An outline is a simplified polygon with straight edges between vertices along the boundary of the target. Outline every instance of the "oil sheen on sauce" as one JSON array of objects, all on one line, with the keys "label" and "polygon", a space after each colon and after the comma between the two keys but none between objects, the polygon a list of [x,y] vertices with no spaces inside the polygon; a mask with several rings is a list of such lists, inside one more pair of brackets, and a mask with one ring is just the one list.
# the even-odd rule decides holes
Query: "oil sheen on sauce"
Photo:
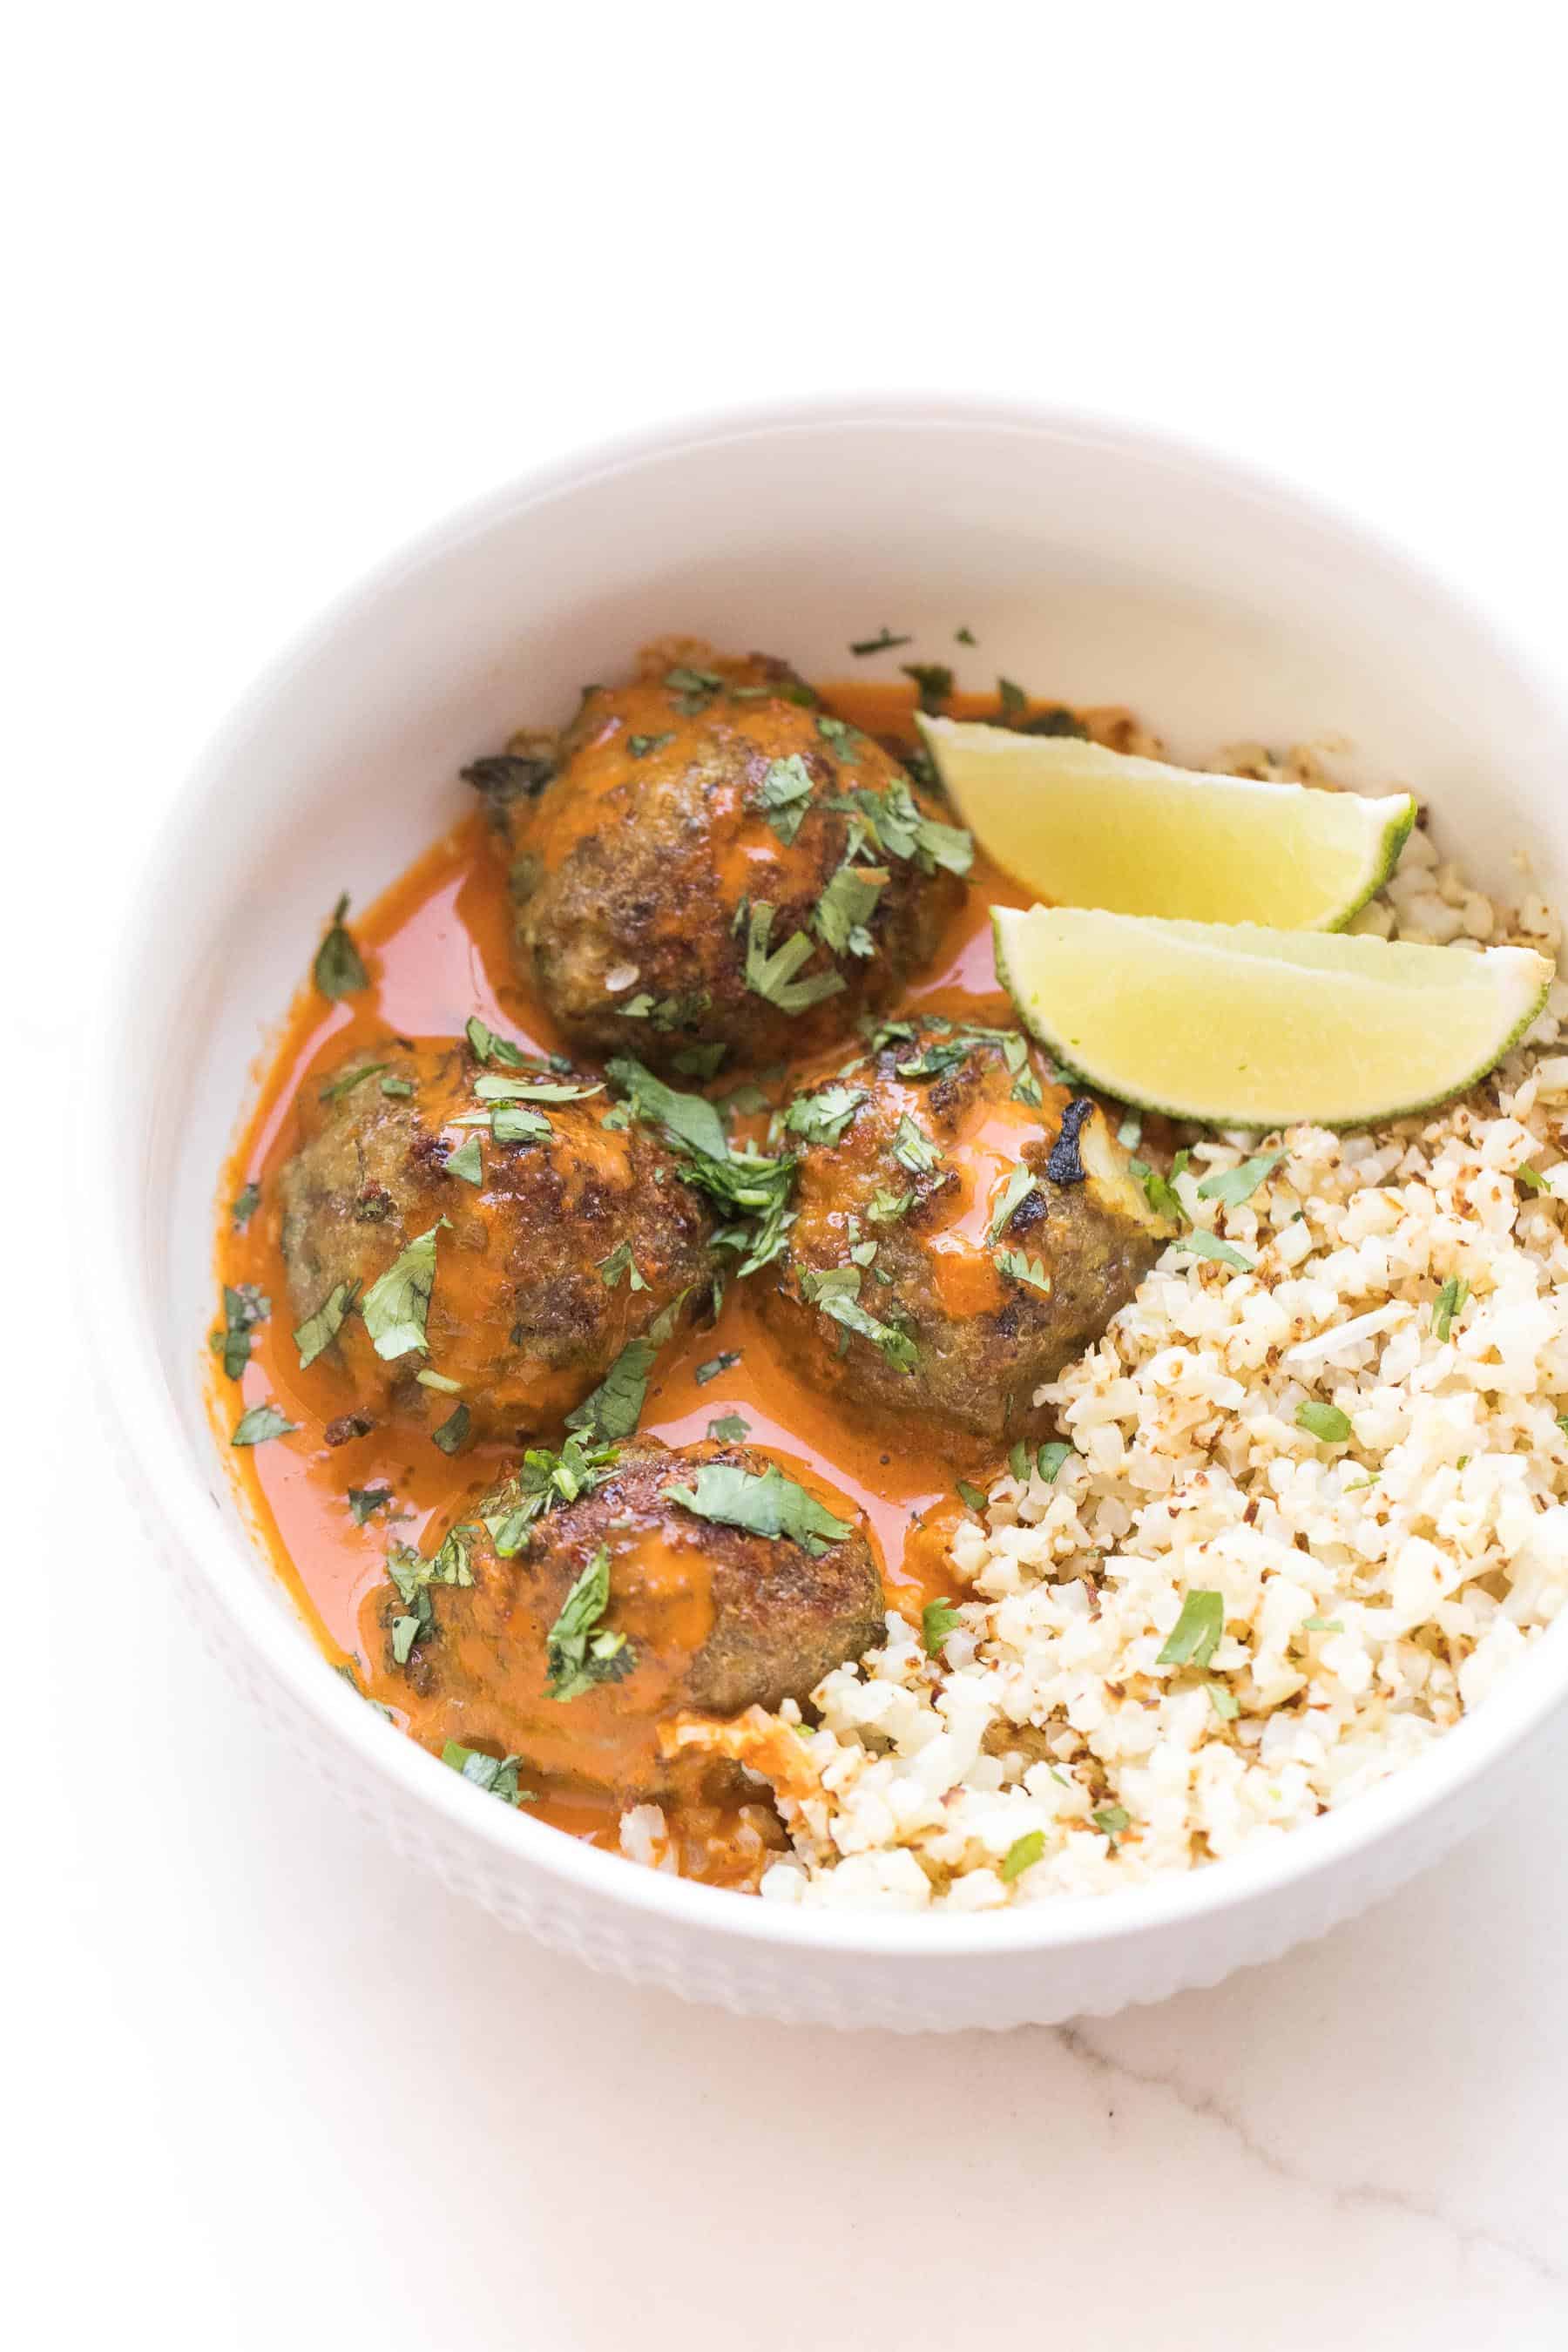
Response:
[{"label": "oil sheen on sauce", "polygon": [[[392,1415],[342,1441],[354,1399],[331,1349],[300,1370],[280,1246],[277,1174],[295,1146],[294,1100],[349,1055],[395,1034],[414,1041],[458,1036],[472,1014],[537,1052],[562,1048],[548,1014],[512,971],[506,882],[477,809],[463,817],[352,925],[373,985],[364,992],[328,1003],[306,983],[262,1072],[256,1112],[225,1173],[216,1269],[221,1283],[256,1285],[272,1302],[239,1383],[211,1375],[212,1414],[258,1532],[325,1654],[386,1704],[407,1730],[438,1748],[415,1697],[371,1671],[361,1625],[369,1595],[384,1587],[389,1540],[426,1547],[515,1461],[514,1446],[474,1444],[456,1463]],[[752,1285],[731,1284],[718,1321],[668,1346],[650,1380],[641,1427],[673,1446],[705,1437],[710,1422],[738,1412],[756,1444],[835,1508],[847,1500],[866,1516],[891,1606],[916,1621],[926,1601],[952,1592],[947,1541],[964,1511],[954,1477],[983,1484],[997,1464],[980,1444],[959,1456],[848,1423],[781,1354],[755,1307]],[[986,1024],[1011,1023],[1011,1006],[997,986],[987,914],[992,904],[1026,905],[1034,897],[977,854],[965,895],[931,966],[893,1007]],[[911,689],[855,682],[823,689],[829,709],[868,732],[910,737]],[[619,1815],[611,1802],[545,1787],[530,1811],[571,1832],[614,1847]],[[989,1252],[955,1246],[938,1277],[954,1312],[984,1311],[995,1279]],[[986,1171],[1017,1159],[1014,1135],[976,1134],[966,1177],[978,1238],[993,1188]],[[237,1451],[226,1444],[240,1411],[270,1399],[299,1429],[292,1438]],[[703,1875],[721,1881],[746,1874],[725,1867],[725,1822],[713,1822]],[[357,1526],[347,1494],[390,1486],[395,1503]],[[227,1206],[249,1181],[260,1186],[261,1203],[243,1231],[235,1232]],[[955,696],[946,707],[957,716],[994,716],[991,698]]]}]

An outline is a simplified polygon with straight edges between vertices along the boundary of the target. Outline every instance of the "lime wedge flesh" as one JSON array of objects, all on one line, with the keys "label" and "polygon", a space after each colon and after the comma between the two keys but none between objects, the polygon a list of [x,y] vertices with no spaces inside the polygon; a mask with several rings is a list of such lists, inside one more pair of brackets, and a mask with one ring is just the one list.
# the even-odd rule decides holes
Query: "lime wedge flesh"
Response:
[{"label": "lime wedge flesh", "polygon": [[1461,1091],[1492,1067],[1541,1012],[1554,966],[1530,950],[1505,946],[1475,952],[1361,937],[1142,919],[1088,909],[992,909],[999,974],[1026,1027],[1073,1073],[1123,1102],[1222,1127],[1273,1129],[1301,1121],[1351,1127],[1425,1108]]},{"label": "lime wedge flesh", "polygon": [[943,782],[981,845],[998,864],[1052,903],[1163,918],[1330,930],[1342,927],[1392,874],[1416,813],[1409,793],[1376,797],[1191,772],[1074,739],[1032,737],[991,725],[926,718],[920,723]]}]

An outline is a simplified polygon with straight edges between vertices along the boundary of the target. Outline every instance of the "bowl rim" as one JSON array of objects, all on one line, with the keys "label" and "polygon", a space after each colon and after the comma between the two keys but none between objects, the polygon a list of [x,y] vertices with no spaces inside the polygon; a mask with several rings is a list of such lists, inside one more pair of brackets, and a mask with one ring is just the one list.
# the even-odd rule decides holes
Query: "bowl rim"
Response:
[{"label": "bowl rim", "polygon": [[[523,1810],[478,1804],[458,1774],[377,1716],[322,1660],[298,1612],[279,1605],[245,1559],[247,1538],[213,1515],[150,1329],[136,1311],[141,1198],[111,1155],[88,1148],[83,1108],[73,1158],[82,1277],[90,1287],[98,1382],[153,1509],[232,1628],[324,1733],[451,1833],[453,1852],[479,1840],[503,1873],[520,1863],[562,1887],[676,1927],[780,1948],[928,1960],[1046,1951],[1129,1940],[1251,1905],[1379,1845],[1468,1784],[1535,1732],[1568,1696],[1568,1611],[1547,1629],[1483,1705],[1434,1741],[1428,1752],[1337,1810],[1196,1870],[1165,1874],[1121,1891],[972,1914],[805,1906],[750,1898],[632,1864],[531,1820]],[[1238,502],[1289,513],[1294,527],[1349,552],[1359,572],[1382,572],[1458,624],[1548,712],[1564,717],[1557,688],[1479,604],[1412,554],[1332,502],[1192,438],[1069,407],[968,392],[893,391],[848,395],[816,394],[685,413],[564,452],[463,503],[376,561],[301,626],[254,678],[209,739],[161,818],[142,856],[114,940],[110,971],[133,975],[154,948],[153,904],[233,756],[346,625],[409,578],[533,508],[621,472],[721,443],[847,428],[1010,429],[1138,464],[1154,463]],[[141,1132],[128,1050],[141,992],[127,987],[96,1033],[92,1081],[79,1096],[96,1134]]]}]

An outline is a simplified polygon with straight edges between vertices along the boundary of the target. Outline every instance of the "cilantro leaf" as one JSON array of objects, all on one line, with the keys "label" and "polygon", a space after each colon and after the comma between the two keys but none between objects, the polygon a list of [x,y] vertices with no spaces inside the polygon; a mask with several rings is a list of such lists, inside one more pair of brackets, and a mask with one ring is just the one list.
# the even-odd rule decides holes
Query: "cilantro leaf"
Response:
[{"label": "cilantro leaf", "polygon": [[726,1444],[743,1444],[751,1435],[750,1425],[739,1412],[731,1412],[711,1421],[707,1425],[706,1436],[711,1441]]},{"label": "cilantro leaf", "polygon": [[292,1332],[299,1352],[300,1370],[306,1369],[331,1344],[354,1305],[360,1286],[357,1280],[337,1283],[318,1308]]},{"label": "cilantro leaf", "polygon": [[814,1093],[795,1097],[784,1121],[788,1131],[801,1135],[808,1144],[835,1147],[840,1142],[860,1107],[869,1098],[867,1088],[834,1083]]},{"label": "cilantro leaf", "polygon": [[1004,677],[997,677],[997,687],[1000,719],[1003,725],[1012,727],[1027,715],[1028,698],[1026,693],[1013,681]]},{"label": "cilantro leaf", "polygon": [[612,1444],[633,1434],[638,1423],[645,1401],[648,1377],[658,1351],[649,1339],[631,1339],[620,1352],[601,1383],[565,1418],[567,1427],[585,1433],[600,1442]]},{"label": "cilantro leaf", "polygon": [[988,1497],[985,1492],[966,1480],[960,1478],[955,1481],[955,1490],[967,1509],[982,1517],[985,1515],[988,1506]]},{"label": "cilantro leaf", "polygon": [[251,1407],[243,1413],[233,1433],[231,1445],[237,1448],[253,1446],[294,1432],[300,1426],[289,1421],[271,1402]]},{"label": "cilantro leaf", "polygon": [[350,901],[348,893],[341,895],[317,952],[312,968],[314,982],[319,993],[331,1002],[349,994],[367,989],[370,978],[353,940],[343,923]]},{"label": "cilantro leaf", "polygon": [[818,898],[812,918],[813,927],[823,942],[836,954],[847,951],[865,958],[874,952],[874,943],[868,927],[890,877],[886,868],[858,866],[847,859],[838,867]]},{"label": "cilantro leaf", "polygon": [[360,1311],[377,1354],[388,1360],[426,1349],[427,1312],[435,1284],[437,1233],[449,1225],[444,1215],[431,1228],[410,1243],[364,1296]]},{"label": "cilantro leaf", "polygon": [[600,1681],[618,1680],[630,1672],[636,1662],[636,1654],[624,1633],[612,1633],[601,1625],[609,1602],[609,1552],[601,1542],[570,1590],[546,1638],[547,1694],[561,1704],[578,1697]]},{"label": "cilantro leaf", "polygon": [[348,1487],[347,1501],[354,1524],[363,1528],[374,1514],[389,1507],[394,1499],[392,1488],[386,1485],[364,1488]]},{"label": "cilantro leaf", "polygon": [[872,1223],[891,1223],[899,1221],[914,1202],[915,1195],[912,1188],[895,1193],[887,1187],[878,1187],[866,1213]]},{"label": "cilantro leaf", "polygon": [[1063,1465],[1075,1450],[1069,1442],[1056,1440],[1041,1444],[1037,1458],[1037,1465],[1040,1477],[1047,1484],[1054,1483]]},{"label": "cilantro leaf", "polygon": [[486,1515],[483,1524],[500,1558],[512,1558],[521,1549],[535,1521],[550,1510],[603,1486],[619,1459],[618,1447],[571,1434],[558,1452],[543,1448],[529,1448],[520,1467],[497,1493],[497,1509]]},{"label": "cilantro leaf", "polygon": [[607,1075],[613,1085],[624,1094],[635,1117],[663,1128],[672,1139],[710,1159],[721,1162],[729,1157],[729,1145],[723,1124],[716,1107],[704,1097],[670,1088],[637,1059],[617,1056],[607,1064]]},{"label": "cilantro leaf", "polygon": [[513,1806],[535,1800],[536,1792],[519,1786],[519,1768],[523,1759],[513,1753],[500,1759],[448,1739],[442,1748],[441,1761],[477,1787]]},{"label": "cilantro leaf", "polygon": [[483,1165],[479,1136],[474,1134],[469,1136],[457,1150],[449,1153],[445,1163],[445,1172],[475,1187],[481,1186],[483,1180]]},{"label": "cilantro leaf", "polygon": [[525,1105],[498,1103],[489,1110],[489,1124],[492,1139],[499,1147],[536,1142],[549,1139],[553,1132],[547,1116]]},{"label": "cilantro leaf", "polygon": [[1045,1832],[1037,1828],[1020,1836],[1009,1848],[999,1866],[998,1874],[1005,1883],[1012,1882],[1042,1858],[1045,1847]]},{"label": "cilantro leaf", "polygon": [[807,813],[815,789],[814,781],[802,755],[798,752],[773,761],[751,797],[751,804],[765,813],[772,830],[785,846],[792,845]]},{"label": "cilantro leaf", "polygon": [[873,1316],[858,1299],[863,1274],[858,1265],[850,1265],[823,1271],[801,1265],[796,1270],[805,1300],[844,1328],[871,1341],[893,1366],[907,1373],[912,1372],[921,1360],[917,1344],[905,1331]]},{"label": "cilantro leaf", "polygon": [[252,1330],[270,1315],[270,1299],[254,1285],[243,1284],[234,1288],[226,1285],[223,1287],[224,1328],[212,1335],[213,1349],[221,1355],[225,1373],[229,1379],[238,1381],[250,1357]]},{"label": "cilantro leaf", "polygon": [[940,712],[943,703],[951,698],[953,687],[953,671],[944,665],[915,663],[900,666],[902,674],[910,677],[917,686],[919,708],[929,715]]},{"label": "cilantro leaf", "polygon": [[994,1244],[998,1241],[1022,1202],[1037,1187],[1037,1177],[1028,1167],[1019,1164],[1011,1171],[992,1215],[987,1238]]},{"label": "cilantro leaf", "polygon": [[1235,1169],[1210,1175],[1198,1182],[1197,1197],[1215,1200],[1227,1206],[1242,1205],[1283,1161],[1287,1154],[1279,1152],[1256,1155],[1243,1161]]},{"label": "cilantro leaf", "polygon": [[853,656],[860,657],[910,644],[914,640],[908,635],[897,635],[890,633],[884,625],[876,637],[850,643],[848,649]]},{"label": "cilantro leaf", "polygon": [[677,739],[672,731],[655,734],[631,734],[627,740],[627,750],[634,759],[642,759]]},{"label": "cilantro leaf", "polygon": [[1131,1824],[1131,1817],[1127,1811],[1119,1804],[1110,1804],[1094,1809],[1091,1818],[1096,1827],[1110,1839],[1113,1845]]},{"label": "cilantro leaf", "polygon": [[803,1486],[788,1477],[772,1462],[761,1475],[733,1465],[709,1463],[694,1466],[691,1486],[664,1488],[665,1498],[713,1523],[732,1526],[768,1538],[787,1538],[816,1558],[853,1532],[852,1523],[839,1520]]},{"label": "cilantro leaf", "polygon": [[1255,1262],[1221,1237],[1201,1227],[1194,1227],[1173,1244],[1179,1250],[1203,1256],[1241,1271],[1255,1271]]},{"label": "cilantro leaf", "polygon": [[940,1656],[948,1636],[961,1621],[961,1611],[947,1600],[943,1599],[926,1603],[921,1613],[921,1635],[923,1646],[928,1655],[934,1658]]},{"label": "cilantro leaf", "polygon": [[741,1361],[741,1352],[737,1350],[723,1351],[696,1367],[693,1377],[699,1385],[705,1385]]},{"label": "cilantro leaf", "polygon": [[755,901],[749,908],[744,971],[745,986],[792,1016],[843,991],[847,983],[837,971],[822,972],[806,981],[795,978],[816,950],[810,935],[798,929],[775,950],[769,951],[775,908],[766,901]]},{"label": "cilantro leaf", "polygon": [[231,1204],[231,1220],[233,1231],[243,1234],[259,1203],[261,1197],[260,1187],[255,1181],[247,1182]]},{"label": "cilantro leaf", "polygon": [[996,1257],[996,1264],[1001,1273],[1045,1296],[1052,1295],[1053,1279],[1041,1258],[1031,1259],[1021,1248],[999,1252]]},{"label": "cilantro leaf", "polygon": [[1336,1405],[1309,1399],[1299,1405],[1295,1415],[1296,1425],[1310,1433],[1321,1443],[1332,1444],[1347,1442],[1352,1434],[1352,1424],[1348,1416]]},{"label": "cilantro leaf", "polygon": [[615,1289],[624,1276],[629,1277],[629,1288],[632,1293],[646,1291],[649,1286],[636,1265],[631,1241],[624,1239],[597,1265],[601,1281],[606,1288]]},{"label": "cilantro leaf", "polygon": [[1457,1277],[1449,1277],[1441,1287],[1433,1309],[1433,1325],[1435,1335],[1439,1342],[1447,1342],[1449,1338],[1453,1322],[1469,1296],[1469,1285]]},{"label": "cilantro leaf", "polygon": [[343,1098],[368,1079],[391,1068],[391,1063],[362,1063],[321,1087],[318,1094],[318,1100],[322,1103],[331,1103]]},{"label": "cilantro leaf", "polygon": [[1215,1590],[1190,1589],[1185,1594],[1178,1619],[1156,1658],[1160,1664],[1208,1666],[1224,1632],[1225,1606],[1222,1593]]},{"label": "cilantro leaf", "polygon": [[471,1424],[470,1410],[465,1402],[459,1402],[450,1416],[432,1432],[433,1442],[449,1457],[459,1452],[468,1436]]},{"label": "cilantro leaf", "polygon": [[911,1173],[921,1174],[931,1172],[939,1164],[941,1155],[935,1144],[907,1113],[901,1117],[893,1139],[892,1150],[894,1158]]}]

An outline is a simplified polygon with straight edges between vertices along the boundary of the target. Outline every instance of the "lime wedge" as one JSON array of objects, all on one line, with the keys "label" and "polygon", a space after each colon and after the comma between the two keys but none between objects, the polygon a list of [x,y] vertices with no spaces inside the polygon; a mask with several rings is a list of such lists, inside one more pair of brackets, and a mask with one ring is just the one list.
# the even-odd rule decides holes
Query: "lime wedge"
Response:
[{"label": "lime wedge", "polygon": [[1034,737],[986,724],[921,718],[923,735],[946,788],[981,845],[997,863],[1052,903],[1201,921],[1255,921],[1282,928],[1330,930],[1342,928],[1391,875],[1415,816],[1415,801],[1407,793],[1377,797],[1194,772],[1075,739]]},{"label": "lime wedge", "polygon": [[1424,1108],[1463,1090],[1492,1067],[1541,1012],[1554,966],[1530,950],[1500,946],[1479,953],[1362,937],[1142,919],[1100,911],[1037,907],[1027,911],[992,908],[998,971],[1026,1027],[1072,1072],[1121,1101],[1217,1126],[1272,1129],[1304,1120],[1335,1127],[1362,1124]]}]

